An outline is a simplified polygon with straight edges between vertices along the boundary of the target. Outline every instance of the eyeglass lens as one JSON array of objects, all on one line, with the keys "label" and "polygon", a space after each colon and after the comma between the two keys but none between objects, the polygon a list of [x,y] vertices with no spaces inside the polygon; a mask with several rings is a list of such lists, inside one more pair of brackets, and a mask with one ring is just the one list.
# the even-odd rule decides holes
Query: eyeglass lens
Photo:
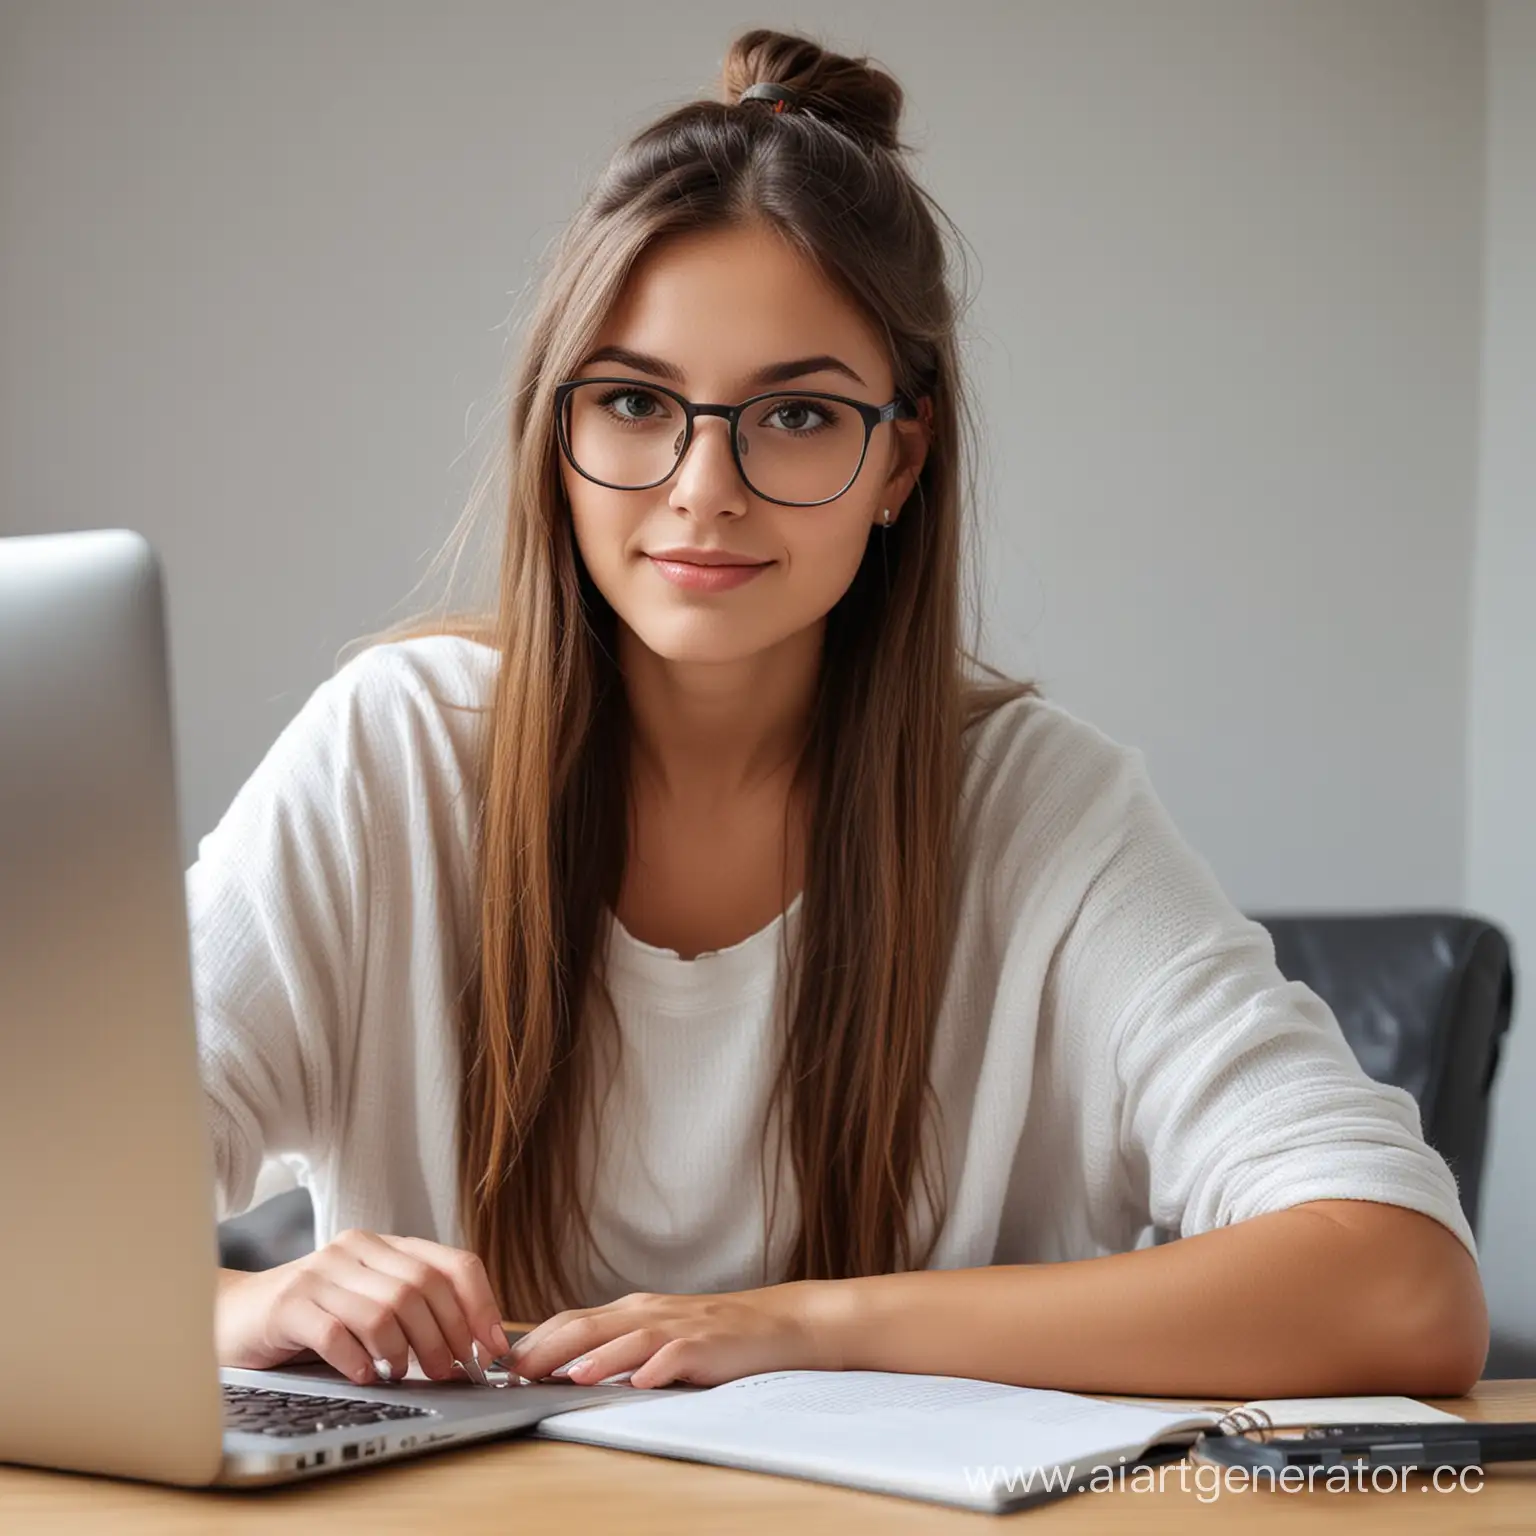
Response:
[{"label": "eyeglass lens", "polygon": [[[866,438],[865,422],[857,412],[833,401],[786,393],[757,400],[741,418],[736,442],[745,480],[757,494],[779,501],[813,503],[842,493],[858,469]],[[686,419],[677,401],[645,387],[597,381],[572,389],[567,401],[567,439],[572,457],[584,475],[617,488],[642,488],[666,480],[678,464],[684,443]]]}]

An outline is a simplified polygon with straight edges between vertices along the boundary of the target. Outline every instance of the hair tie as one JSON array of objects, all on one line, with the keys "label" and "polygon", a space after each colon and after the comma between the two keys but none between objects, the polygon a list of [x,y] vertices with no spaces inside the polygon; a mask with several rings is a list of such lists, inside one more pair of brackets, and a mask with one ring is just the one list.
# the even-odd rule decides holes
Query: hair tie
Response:
[{"label": "hair tie", "polygon": [[738,104],[755,99],[771,100],[774,104],[773,111],[778,113],[797,107],[800,99],[799,93],[792,87],[765,82],[751,85],[738,96]]}]

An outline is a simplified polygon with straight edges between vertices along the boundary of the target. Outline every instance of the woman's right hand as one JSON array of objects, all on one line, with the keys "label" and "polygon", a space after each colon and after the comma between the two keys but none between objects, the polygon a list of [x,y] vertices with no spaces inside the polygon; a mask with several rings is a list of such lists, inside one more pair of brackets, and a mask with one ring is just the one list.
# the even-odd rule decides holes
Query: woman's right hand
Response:
[{"label": "woman's right hand", "polygon": [[[485,1267],[475,1254],[422,1239],[348,1230],[313,1253],[268,1270],[252,1272],[221,1271],[216,1313],[217,1354],[221,1366],[266,1370],[312,1353],[359,1384],[404,1377],[413,1352],[426,1376],[440,1381],[459,1377],[454,1361],[470,1359],[474,1340],[493,1359],[506,1354],[509,1347]],[[374,1366],[387,1363],[388,1377]]]}]

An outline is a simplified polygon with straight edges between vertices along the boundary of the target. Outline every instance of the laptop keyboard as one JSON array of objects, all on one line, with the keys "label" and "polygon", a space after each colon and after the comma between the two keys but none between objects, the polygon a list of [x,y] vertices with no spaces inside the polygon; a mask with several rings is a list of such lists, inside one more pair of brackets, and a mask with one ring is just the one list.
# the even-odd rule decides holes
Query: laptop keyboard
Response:
[{"label": "laptop keyboard", "polygon": [[226,1427],[233,1430],[275,1436],[296,1437],[327,1430],[406,1419],[437,1416],[432,1410],[398,1403],[378,1402],[227,1384],[222,1384]]}]

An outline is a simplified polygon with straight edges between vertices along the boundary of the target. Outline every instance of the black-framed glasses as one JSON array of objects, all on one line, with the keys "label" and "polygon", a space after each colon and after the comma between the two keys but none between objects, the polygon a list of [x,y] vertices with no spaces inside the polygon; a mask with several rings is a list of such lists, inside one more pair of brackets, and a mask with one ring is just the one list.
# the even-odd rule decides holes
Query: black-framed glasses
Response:
[{"label": "black-framed glasses", "polygon": [[835,500],[851,486],[862,468],[872,431],[883,422],[917,417],[916,404],[901,394],[883,407],[829,392],[780,390],[751,397],[735,405],[697,403],[664,386],[621,377],[571,379],[556,385],[555,410],[559,445],[570,465],[586,479],[609,488],[631,490],[655,488],[672,477],[690,446],[698,416],[719,416],[727,421],[733,458],[742,480],[762,499],[787,506],[816,506]]}]

